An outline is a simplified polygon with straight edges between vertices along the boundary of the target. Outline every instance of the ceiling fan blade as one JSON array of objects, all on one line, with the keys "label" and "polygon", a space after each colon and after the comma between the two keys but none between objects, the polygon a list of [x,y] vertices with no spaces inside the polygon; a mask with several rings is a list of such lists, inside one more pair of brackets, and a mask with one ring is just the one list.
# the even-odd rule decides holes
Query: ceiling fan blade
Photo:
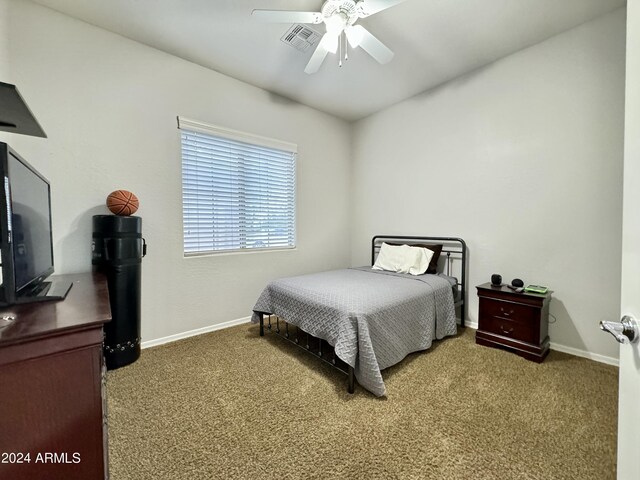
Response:
[{"label": "ceiling fan blade", "polygon": [[323,22],[323,15],[319,12],[282,11],[276,10],[264,10],[256,9],[252,11],[252,16],[268,22],[279,23],[297,23],[318,24]]},{"label": "ceiling fan blade", "polygon": [[322,64],[325,58],[329,52],[335,53],[338,45],[338,38],[335,34],[326,33],[322,38],[310,59],[304,71],[308,74],[312,74],[317,72]]},{"label": "ceiling fan blade", "polygon": [[359,17],[362,18],[369,16],[394,6],[405,1],[406,0],[362,0],[358,5]]},{"label": "ceiling fan blade", "polygon": [[371,56],[381,64],[385,64],[391,61],[394,56],[394,53],[366,29],[360,25],[355,25],[345,30],[349,43],[353,46],[352,39],[351,41],[350,36],[356,44],[362,48]]}]

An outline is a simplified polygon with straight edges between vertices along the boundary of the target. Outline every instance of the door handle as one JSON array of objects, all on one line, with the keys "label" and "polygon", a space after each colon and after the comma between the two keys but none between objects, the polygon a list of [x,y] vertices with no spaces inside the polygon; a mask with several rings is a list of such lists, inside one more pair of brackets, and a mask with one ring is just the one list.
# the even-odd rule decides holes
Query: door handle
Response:
[{"label": "door handle", "polygon": [[607,332],[611,333],[618,342],[622,344],[629,343],[633,343],[637,342],[640,335],[637,322],[633,317],[625,315],[620,322],[600,321],[600,329]]}]

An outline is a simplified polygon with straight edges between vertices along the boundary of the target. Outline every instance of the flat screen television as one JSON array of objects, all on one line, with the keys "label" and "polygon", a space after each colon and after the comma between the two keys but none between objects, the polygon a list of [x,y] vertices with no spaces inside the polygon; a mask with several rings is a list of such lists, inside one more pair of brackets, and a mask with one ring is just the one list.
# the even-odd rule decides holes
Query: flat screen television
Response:
[{"label": "flat screen television", "polygon": [[70,287],[71,283],[45,281],[54,271],[50,184],[46,179],[5,143],[0,142],[0,177],[2,184],[0,191],[0,229],[1,233],[0,246],[0,279],[1,287],[0,304],[7,305],[39,301],[64,299]]}]

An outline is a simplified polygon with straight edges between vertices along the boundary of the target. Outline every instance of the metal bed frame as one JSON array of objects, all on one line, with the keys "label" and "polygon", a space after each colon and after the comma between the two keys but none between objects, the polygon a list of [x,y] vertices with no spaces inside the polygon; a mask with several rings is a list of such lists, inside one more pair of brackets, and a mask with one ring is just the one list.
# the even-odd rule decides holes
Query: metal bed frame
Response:
[{"label": "metal bed frame", "polygon": [[[295,338],[290,331],[290,325],[278,316],[269,314],[262,314],[260,320],[260,336],[264,336],[264,315],[267,315],[268,319],[267,329],[291,343],[305,350],[318,358],[327,364],[348,376],[348,393],[354,393],[355,385],[355,372],[354,368],[347,364],[336,356],[334,349],[327,341],[314,336],[304,331],[295,325],[291,325],[292,329],[295,328]],[[275,329],[273,328],[272,319],[275,316]],[[281,321],[284,325],[284,332],[280,325]]]},{"label": "metal bed frame", "polygon": [[[453,237],[429,237],[407,236],[377,235],[372,238],[371,263],[373,265],[383,242],[401,243],[409,245],[423,245],[427,242],[433,242],[444,245],[438,263],[438,271],[457,278],[458,298],[454,299],[455,306],[460,308],[460,326],[465,327],[466,301],[467,297],[466,284],[467,252],[466,243],[461,238]],[[348,391],[351,395],[355,389],[355,373],[354,368],[345,363],[335,355],[334,348],[327,341],[314,336],[294,325],[290,325],[283,319],[275,315],[259,312],[260,316],[260,336],[264,336],[265,328],[291,343],[309,352],[330,366],[347,375],[348,379]],[[264,324],[265,314],[268,319],[268,324]],[[275,329],[272,321],[275,316]],[[282,322],[284,328],[280,327]]]},{"label": "metal bed frame", "polygon": [[403,243],[409,245],[424,245],[425,242],[442,244],[443,246],[438,263],[438,271],[457,278],[458,296],[455,300],[455,306],[460,308],[460,322],[461,327],[465,327],[465,321],[467,293],[466,279],[467,257],[467,248],[464,240],[456,237],[430,237],[378,235],[372,238],[371,261],[371,265],[374,265],[376,258],[383,242]]}]

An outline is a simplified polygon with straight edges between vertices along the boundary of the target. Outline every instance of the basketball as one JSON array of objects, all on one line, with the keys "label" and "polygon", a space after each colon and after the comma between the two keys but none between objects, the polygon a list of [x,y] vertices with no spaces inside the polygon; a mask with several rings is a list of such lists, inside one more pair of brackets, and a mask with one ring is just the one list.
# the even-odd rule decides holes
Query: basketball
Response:
[{"label": "basketball", "polygon": [[108,195],[106,203],[109,210],[116,215],[127,216],[134,214],[137,210],[139,206],[138,198],[131,192],[126,190],[116,190]]}]

